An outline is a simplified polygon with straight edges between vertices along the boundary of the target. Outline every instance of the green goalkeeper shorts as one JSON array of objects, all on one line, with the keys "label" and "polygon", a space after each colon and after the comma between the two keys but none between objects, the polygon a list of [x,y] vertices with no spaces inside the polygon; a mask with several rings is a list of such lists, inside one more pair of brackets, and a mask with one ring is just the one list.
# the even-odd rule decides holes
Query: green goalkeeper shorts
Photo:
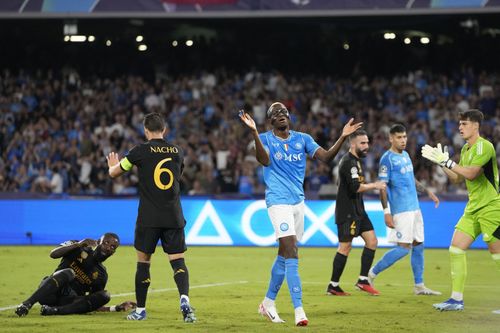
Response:
[{"label": "green goalkeeper shorts", "polygon": [[500,201],[495,200],[488,205],[472,213],[465,212],[454,228],[469,235],[475,240],[482,232],[483,236],[483,240],[487,243],[492,243],[499,239],[492,235],[500,225]]}]

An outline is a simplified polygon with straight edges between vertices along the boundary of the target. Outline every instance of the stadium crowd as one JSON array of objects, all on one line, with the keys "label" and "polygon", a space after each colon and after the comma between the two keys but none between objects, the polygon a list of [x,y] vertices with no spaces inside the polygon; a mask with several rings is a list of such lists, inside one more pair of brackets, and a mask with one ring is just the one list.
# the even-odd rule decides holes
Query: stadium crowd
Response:
[{"label": "stadium crowd", "polygon": [[[409,139],[407,149],[414,161],[416,177],[429,187],[439,191],[463,192],[449,183],[443,171],[420,158],[420,147],[426,143],[440,142],[449,146],[453,157],[457,158],[463,142],[458,132],[457,112],[471,108],[481,109],[487,118],[481,132],[495,144],[500,157],[500,104],[500,77],[498,73],[477,72],[468,68],[449,74],[419,70],[391,77],[367,77],[355,72],[349,79],[326,76],[295,77],[276,72],[263,73],[255,71],[239,74],[221,70],[177,77],[158,77],[153,83],[137,76],[125,76],[113,79],[92,77],[83,79],[74,69],[67,68],[58,72],[42,71],[35,73],[3,71],[0,75],[0,192],[36,192],[77,195],[130,195],[136,193],[137,177],[134,173],[115,182],[109,181],[105,156],[114,149],[122,156],[137,142],[144,140],[142,121],[144,115],[154,111],[162,113],[168,124],[167,138],[185,149],[185,165],[181,188],[185,195],[209,195],[221,193],[238,193],[243,196],[263,193],[262,168],[257,166],[250,135],[237,117],[238,110],[243,108],[253,115],[261,131],[266,130],[266,110],[273,101],[283,101],[291,111],[292,129],[309,133],[322,147],[329,147],[339,135],[344,123],[351,117],[364,121],[365,127],[371,137],[371,148],[364,164],[371,182],[376,178],[379,158],[389,146],[387,136],[390,125],[397,121],[407,126]],[[324,184],[336,184],[337,160],[329,166],[314,161],[308,164],[305,185],[307,191],[317,193]]]}]

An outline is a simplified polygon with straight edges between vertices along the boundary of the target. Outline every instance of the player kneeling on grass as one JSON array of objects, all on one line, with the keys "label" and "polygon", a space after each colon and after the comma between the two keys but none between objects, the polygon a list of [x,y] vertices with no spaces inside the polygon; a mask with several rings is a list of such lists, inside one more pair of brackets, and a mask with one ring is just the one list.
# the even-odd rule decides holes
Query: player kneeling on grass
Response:
[{"label": "player kneeling on grass", "polygon": [[480,110],[468,110],[459,114],[459,133],[466,142],[461,151],[459,164],[455,163],[450,157],[446,147],[442,148],[440,143],[435,147],[425,145],[422,149],[422,156],[441,167],[453,183],[460,183],[465,181],[469,198],[463,214],[455,227],[455,231],[449,248],[451,265],[452,287],[452,293],[449,299],[441,303],[433,304],[434,308],[441,311],[456,311],[464,309],[463,294],[467,272],[466,251],[478,236],[483,232],[483,240],[487,243],[488,248],[497,267],[500,271],[500,205],[498,169],[496,152],[492,143],[481,137],[479,131],[484,116]]},{"label": "player kneeling on grass", "polygon": [[[114,254],[119,245],[119,237],[113,233],[106,233],[98,240],[86,239],[79,241],[67,241],[51,251],[50,257],[54,259],[62,258],[60,264],[52,275],[44,278],[36,291],[16,308],[15,312],[19,317],[26,316],[33,305],[38,302],[42,305],[41,315],[56,315],[79,314],[95,311],[125,311],[135,307],[135,303],[128,301],[115,306],[104,307],[110,300],[110,295],[105,289],[108,277],[106,269],[101,263]],[[96,246],[95,251],[91,248]]]}]

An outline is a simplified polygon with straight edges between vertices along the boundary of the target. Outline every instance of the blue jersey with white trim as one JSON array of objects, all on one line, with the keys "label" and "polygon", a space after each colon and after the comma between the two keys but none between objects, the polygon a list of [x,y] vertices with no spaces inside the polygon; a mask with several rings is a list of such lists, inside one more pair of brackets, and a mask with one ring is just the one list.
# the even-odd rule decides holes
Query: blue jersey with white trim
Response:
[{"label": "blue jersey with white trim", "polygon": [[418,199],[412,162],[408,153],[404,150],[400,155],[388,149],[382,156],[380,160],[379,173],[379,179],[387,183],[387,190],[391,213],[396,214],[409,211],[414,211],[419,209]]},{"label": "blue jersey with white trim", "polygon": [[288,139],[282,139],[274,135],[271,130],[259,135],[262,142],[270,157],[270,165],[264,168],[264,180],[266,185],[265,198],[268,207],[279,204],[286,204],[293,205],[299,203],[304,200],[304,194],[303,185],[306,167],[307,153],[311,158],[320,147],[309,134],[290,130]]}]

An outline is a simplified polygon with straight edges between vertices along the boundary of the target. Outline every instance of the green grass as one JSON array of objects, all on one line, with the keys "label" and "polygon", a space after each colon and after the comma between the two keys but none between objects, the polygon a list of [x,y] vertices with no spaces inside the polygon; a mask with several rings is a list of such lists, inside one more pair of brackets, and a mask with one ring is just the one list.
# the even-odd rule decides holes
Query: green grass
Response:
[{"label": "green grass", "polygon": [[[39,307],[34,307],[27,317],[19,318],[10,310],[0,311],[0,331],[5,332],[125,332],[172,332],[181,330],[187,332],[283,332],[293,330],[312,332],[453,332],[500,332],[500,315],[491,314],[491,310],[500,309],[500,290],[498,273],[487,251],[468,251],[469,273],[466,288],[466,308],[465,312],[441,313],[434,310],[432,304],[447,298],[451,290],[448,254],[446,250],[426,250],[426,283],[429,287],[442,291],[443,297],[414,296],[412,292],[413,280],[408,256],[377,278],[376,286],[383,295],[375,297],[353,290],[360,264],[360,249],[353,249],[341,282],[345,290],[353,293],[350,297],[325,296],[325,289],[330,277],[334,249],[320,248],[300,248],[300,273],[302,278],[304,307],[311,325],[301,328],[294,327],[293,309],[285,283],[276,303],[286,324],[272,324],[257,315],[257,307],[266,292],[270,269],[277,249],[270,248],[191,247],[187,253],[187,263],[190,270],[191,289],[190,298],[197,312],[198,322],[194,324],[183,324],[178,307],[178,298],[170,266],[160,248],[153,257],[151,290],[170,288],[166,291],[151,293],[148,298],[148,320],[141,322],[129,322],[124,319],[125,313],[94,313],[87,315],[45,317],[39,316]],[[42,277],[51,273],[58,263],[48,257],[49,247],[0,247],[0,308],[18,304],[32,293]],[[110,278],[107,289],[113,294],[134,292],[135,253],[133,248],[123,246],[106,264]],[[112,298],[111,305],[135,297],[131,295]],[[376,261],[386,251],[382,249],[377,252]],[[221,286],[205,286],[218,283],[229,283]]]}]

